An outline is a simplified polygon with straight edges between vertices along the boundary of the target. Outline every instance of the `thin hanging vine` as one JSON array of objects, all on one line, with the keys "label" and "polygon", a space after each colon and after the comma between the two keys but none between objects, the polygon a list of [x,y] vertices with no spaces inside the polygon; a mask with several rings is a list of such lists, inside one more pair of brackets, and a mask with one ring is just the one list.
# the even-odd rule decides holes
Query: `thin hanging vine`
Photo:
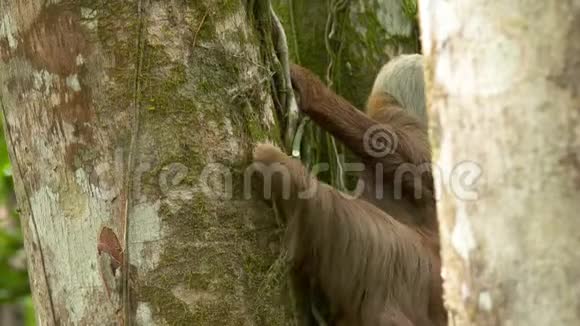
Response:
[{"label": "thin hanging vine", "polygon": [[[334,81],[336,76],[336,67],[339,63],[341,53],[344,47],[344,36],[342,32],[340,21],[341,16],[347,11],[351,0],[328,0],[328,13],[325,31],[325,45],[329,60],[326,71],[326,82],[328,87],[332,89],[334,85]],[[346,190],[345,174],[344,169],[344,155],[345,151],[342,145],[338,147],[335,138],[326,133],[326,141],[329,147],[328,151],[329,155],[330,172],[332,184],[340,190]]]}]

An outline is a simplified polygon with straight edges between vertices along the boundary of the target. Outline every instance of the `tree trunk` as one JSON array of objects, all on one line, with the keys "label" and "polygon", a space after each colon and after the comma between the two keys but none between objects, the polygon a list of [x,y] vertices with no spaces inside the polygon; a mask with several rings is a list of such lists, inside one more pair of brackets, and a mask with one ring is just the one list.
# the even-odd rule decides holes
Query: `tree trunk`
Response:
[{"label": "tree trunk", "polygon": [[278,253],[275,221],[266,206],[258,201],[243,200],[243,171],[256,140],[279,137],[273,117],[269,64],[260,48],[263,35],[251,22],[258,22],[253,6],[247,8],[238,1],[75,1],[0,1],[0,99],[4,116],[28,256],[32,291],[40,325],[96,325],[120,324],[154,325],[281,325],[287,321],[271,267]]},{"label": "tree trunk", "polygon": [[508,2],[475,0],[471,1],[424,1],[420,7],[423,45],[428,61],[427,73],[433,136],[442,198],[439,204],[446,299],[455,325],[580,325],[580,241],[578,213],[580,209],[580,45],[580,2],[571,0],[548,3],[529,0]]}]

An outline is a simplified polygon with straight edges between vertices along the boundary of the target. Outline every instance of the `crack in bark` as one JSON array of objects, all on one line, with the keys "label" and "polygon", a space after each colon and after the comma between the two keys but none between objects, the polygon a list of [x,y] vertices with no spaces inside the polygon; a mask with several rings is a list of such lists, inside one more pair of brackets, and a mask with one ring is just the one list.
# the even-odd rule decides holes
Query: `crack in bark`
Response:
[{"label": "crack in bark", "polygon": [[135,70],[133,102],[134,109],[133,126],[133,132],[129,148],[127,169],[125,173],[125,185],[126,197],[123,221],[124,256],[122,274],[123,319],[124,325],[131,325],[130,287],[129,260],[129,214],[133,204],[133,186],[132,177],[135,167],[135,152],[139,135],[140,117],[140,93],[141,89],[140,76],[142,68],[143,56],[143,31],[144,27],[143,14],[143,7],[142,0],[137,0],[137,17],[138,21],[137,40],[136,46],[137,48],[137,60]]}]

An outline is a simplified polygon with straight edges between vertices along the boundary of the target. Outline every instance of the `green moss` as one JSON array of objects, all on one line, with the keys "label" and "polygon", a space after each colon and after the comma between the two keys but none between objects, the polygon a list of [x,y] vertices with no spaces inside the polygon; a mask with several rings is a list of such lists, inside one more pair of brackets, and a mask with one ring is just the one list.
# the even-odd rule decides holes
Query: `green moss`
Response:
[{"label": "green moss", "polygon": [[154,114],[167,114],[179,112],[194,112],[196,109],[196,103],[188,96],[182,94],[181,90],[188,81],[186,72],[187,68],[183,63],[175,62],[169,58],[163,45],[158,45],[144,44],[143,49],[143,53],[142,66],[139,78],[141,82],[140,88],[141,92],[140,98],[141,100],[140,107],[145,109],[145,113]]},{"label": "green moss", "polygon": [[[227,229],[212,229],[207,227],[211,224],[200,224],[201,217],[215,214],[206,204],[208,198],[198,197],[176,214],[167,209],[160,210],[172,223],[172,237],[178,239],[200,239],[206,232],[223,233],[222,241],[231,242],[231,246],[193,246],[186,243],[169,242],[161,258],[161,263],[159,268],[146,276],[152,282],[145,282],[145,285],[136,292],[140,294],[140,300],[148,302],[157,310],[167,323],[179,325],[186,324],[204,325],[219,324],[227,320],[231,324],[236,324],[248,316],[238,314],[237,302],[245,300],[247,306],[251,309],[250,316],[264,321],[263,325],[280,325],[280,311],[271,310],[273,297],[278,295],[279,289],[274,286],[264,287],[264,277],[268,272],[272,257],[255,254],[255,250],[244,244],[255,241],[251,236],[245,235],[244,240],[236,241],[232,239]],[[193,301],[183,302],[174,296],[175,288],[179,288]],[[239,297],[239,276],[245,278],[244,299]],[[232,219],[241,223],[244,212],[232,209]],[[240,275],[237,264],[242,256],[243,271]],[[188,269],[170,267],[176,265],[191,265]],[[195,257],[195,261],[186,261],[187,257]],[[207,292],[208,298],[203,298]],[[215,233],[211,238],[216,239]]]},{"label": "green moss", "polygon": [[[272,138],[272,132],[266,130],[264,123],[261,118],[256,111],[251,105],[243,106],[242,115],[244,119],[243,123],[247,130],[250,138],[256,141],[264,141]],[[273,134],[278,134],[277,132]]]},{"label": "green moss", "polygon": [[414,21],[417,19],[418,13],[418,9],[417,0],[402,0],[401,5],[401,6],[403,13],[409,20]]},{"label": "green moss", "polygon": [[[252,57],[232,57],[232,50],[223,45],[239,45],[240,49],[263,44],[258,33],[239,31],[219,35],[222,39],[216,40],[216,26],[240,11],[240,1],[227,0],[210,7],[199,1],[189,1],[182,7],[174,8],[168,5],[167,10],[190,10],[191,15],[169,12],[169,20],[189,19],[184,39],[170,24],[161,26],[161,36],[139,35],[152,30],[142,24],[158,23],[136,17],[136,3],[117,2],[96,2],[86,0],[86,7],[96,9],[98,29],[93,36],[98,37],[105,57],[115,62],[115,68],[105,71],[114,87],[104,90],[111,102],[107,104],[118,109],[128,120],[115,144],[128,149],[134,130],[130,128],[137,103],[140,129],[135,156],[151,166],[141,172],[139,196],[161,203],[158,213],[167,239],[162,239],[164,245],[157,268],[139,275],[135,270],[132,295],[136,301],[149,303],[155,318],[163,319],[170,325],[242,324],[250,319],[261,325],[282,325],[284,310],[280,308],[279,286],[285,279],[269,269],[276,256],[264,242],[272,236],[272,228],[249,228],[247,219],[272,220],[267,209],[248,212],[253,203],[222,202],[196,192],[190,197],[163,193],[158,183],[162,169],[172,163],[182,163],[189,172],[179,186],[195,186],[209,156],[206,152],[214,149],[200,147],[200,138],[213,136],[212,129],[223,130],[226,121],[231,120],[234,136],[248,154],[223,164],[232,169],[236,194],[241,193],[242,173],[255,141],[276,138],[279,134],[277,127],[268,126],[264,119],[269,102],[270,80],[270,59],[266,60],[266,52],[257,61]],[[175,55],[175,40],[191,46],[183,56]],[[214,143],[218,146],[228,141],[222,133],[215,133],[216,138],[204,144]],[[260,66],[257,76],[241,80],[247,70]],[[183,290],[190,301],[180,299],[175,289]],[[110,115],[99,120],[112,124]],[[240,312],[240,300],[249,311]]]},{"label": "green moss", "polygon": [[[174,297],[172,293],[158,287],[152,286],[144,286],[139,288],[138,295],[140,301],[145,301],[153,306],[153,316],[164,316],[164,321],[170,325],[184,325],[191,324],[191,321],[196,318],[189,310],[184,308],[184,303]],[[158,283],[164,284],[164,282],[162,281]]]}]

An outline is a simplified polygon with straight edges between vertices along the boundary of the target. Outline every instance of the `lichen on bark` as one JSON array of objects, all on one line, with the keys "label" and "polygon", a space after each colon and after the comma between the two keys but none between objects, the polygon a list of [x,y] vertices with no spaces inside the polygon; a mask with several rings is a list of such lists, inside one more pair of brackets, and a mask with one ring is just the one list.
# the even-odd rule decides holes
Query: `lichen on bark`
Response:
[{"label": "lichen on bark", "polygon": [[[278,254],[277,227],[269,209],[261,201],[243,200],[243,173],[255,141],[280,137],[274,120],[270,72],[259,51],[259,35],[248,21],[248,9],[237,1],[151,2],[137,1],[65,1],[44,6],[39,1],[2,3],[3,19],[0,34],[0,90],[15,174],[29,256],[34,295],[41,324],[107,324],[118,320],[140,324],[248,324],[281,325],[286,323],[284,304],[275,281],[271,282],[271,266]],[[97,249],[104,227],[120,241],[127,259],[128,298],[111,295],[122,289],[114,278],[102,278],[101,256],[115,251]],[[231,176],[233,197],[224,199],[204,192],[205,172],[211,176]],[[130,311],[121,309],[129,303]]]}]

